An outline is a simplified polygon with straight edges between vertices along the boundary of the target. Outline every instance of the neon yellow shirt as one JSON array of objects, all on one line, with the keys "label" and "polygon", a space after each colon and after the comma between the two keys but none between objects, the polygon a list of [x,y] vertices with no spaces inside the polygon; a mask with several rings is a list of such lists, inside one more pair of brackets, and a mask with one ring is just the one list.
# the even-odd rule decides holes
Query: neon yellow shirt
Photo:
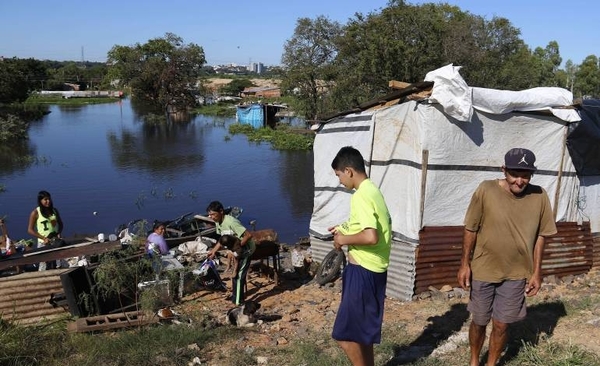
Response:
[{"label": "neon yellow shirt", "polygon": [[379,188],[369,179],[365,179],[354,193],[351,199],[350,215],[348,220],[339,226],[338,229],[341,234],[352,235],[369,228],[377,229],[378,241],[376,245],[368,245],[354,246],[350,245],[348,250],[354,260],[364,268],[377,273],[382,273],[386,271],[389,265],[389,260],[391,248],[391,218],[389,211]]},{"label": "neon yellow shirt", "polygon": [[[240,239],[241,239],[246,231],[246,229],[239,220],[230,215],[224,215],[223,218],[222,223],[216,223],[216,230],[217,234],[224,235],[232,235]],[[246,246],[245,251],[247,255],[251,255],[255,250],[256,246],[253,238],[252,238],[246,242]]]},{"label": "neon yellow shirt", "polygon": [[[37,208],[38,217],[36,223],[36,229],[39,234],[47,238],[51,233],[58,233],[58,221],[54,210],[51,216],[47,218],[43,216],[39,207]],[[45,241],[42,239],[38,239],[39,244]]]}]

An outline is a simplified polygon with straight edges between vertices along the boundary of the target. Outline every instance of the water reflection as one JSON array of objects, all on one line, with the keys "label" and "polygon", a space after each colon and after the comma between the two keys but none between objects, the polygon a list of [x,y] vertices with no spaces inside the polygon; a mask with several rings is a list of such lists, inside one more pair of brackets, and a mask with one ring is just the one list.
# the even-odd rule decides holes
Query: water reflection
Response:
[{"label": "water reflection", "polygon": [[57,106],[58,110],[62,113],[69,114],[75,114],[83,112],[86,107],[85,105],[79,105],[75,106],[67,105],[59,105]]},{"label": "water reflection", "polygon": [[151,173],[168,174],[184,174],[189,171],[200,169],[204,160],[203,144],[198,142],[194,126],[188,123],[172,123],[153,124],[147,123],[143,124],[141,135],[136,131],[124,129],[119,132],[108,131],[108,138],[111,149],[110,150],[112,160],[117,168],[128,170],[135,169]]},{"label": "water reflection", "polygon": [[[171,219],[187,212],[204,213],[207,203],[216,199],[227,205],[236,205],[244,208],[243,220],[257,218],[257,228],[274,228],[282,242],[294,243],[301,236],[306,236],[312,210],[313,186],[312,152],[284,152],[273,150],[268,143],[259,144],[249,143],[245,135],[230,135],[227,128],[235,119],[195,116],[188,122],[145,122],[145,117],[154,111],[125,99],[119,103],[83,106],[72,113],[55,106],[42,122],[33,124],[29,131],[30,140],[12,149],[0,148],[0,184],[6,186],[6,191],[0,194],[0,214],[10,214],[10,233],[16,238],[30,238],[26,231],[28,216],[35,202],[35,193],[42,189],[51,191],[65,222],[65,235],[109,233],[118,225],[137,218],[156,219]],[[24,156],[46,156],[48,163],[18,160]]]},{"label": "water reflection", "polygon": [[31,145],[29,140],[24,140],[11,143],[6,143],[0,144],[0,176],[5,176],[24,171],[32,165],[36,160],[36,149]]}]

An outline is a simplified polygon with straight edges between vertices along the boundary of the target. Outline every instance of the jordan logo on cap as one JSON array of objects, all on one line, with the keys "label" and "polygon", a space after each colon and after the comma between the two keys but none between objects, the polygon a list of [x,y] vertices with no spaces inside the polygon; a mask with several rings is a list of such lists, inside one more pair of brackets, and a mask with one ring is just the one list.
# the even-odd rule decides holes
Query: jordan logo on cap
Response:
[{"label": "jordan logo on cap", "polygon": [[528,162],[526,160],[526,154],[523,154],[522,158],[521,159],[518,164],[519,166],[521,163],[525,163],[523,164],[528,165]]}]

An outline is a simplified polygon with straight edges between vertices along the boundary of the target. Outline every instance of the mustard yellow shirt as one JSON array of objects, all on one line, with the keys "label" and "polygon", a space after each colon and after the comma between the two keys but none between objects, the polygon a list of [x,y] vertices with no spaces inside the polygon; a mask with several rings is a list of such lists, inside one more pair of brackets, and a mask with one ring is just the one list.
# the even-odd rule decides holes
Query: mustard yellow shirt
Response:
[{"label": "mustard yellow shirt", "polygon": [[506,280],[517,280],[530,278],[533,271],[533,251],[538,236],[549,236],[557,232],[549,199],[545,190],[538,186],[529,184],[526,188],[523,195],[518,197],[502,188],[498,180],[489,180],[481,183],[474,193],[468,207],[464,222],[466,229],[477,233],[477,237],[471,264],[472,276],[474,280],[496,283]]}]

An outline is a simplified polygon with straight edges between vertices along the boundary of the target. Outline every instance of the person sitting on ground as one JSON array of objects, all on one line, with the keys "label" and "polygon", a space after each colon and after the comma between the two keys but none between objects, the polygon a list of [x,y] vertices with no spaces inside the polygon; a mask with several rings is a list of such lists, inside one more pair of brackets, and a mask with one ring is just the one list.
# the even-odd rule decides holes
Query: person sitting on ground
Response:
[{"label": "person sitting on ground", "polygon": [[0,219],[0,234],[1,232],[0,239],[0,245],[2,245],[5,249],[7,253],[10,253],[12,248],[12,244],[10,239],[9,236],[8,231],[5,224],[4,219]]},{"label": "person sitting on ground", "polygon": [[169,250],[168,246],[164,237],[165,228],[166,228],[165,224],[161,222],[155,222],[153,226],[153,232],[147,237],[146,248],[146,252],[151,256],[155,254],[163,255],[168,254]]}]

